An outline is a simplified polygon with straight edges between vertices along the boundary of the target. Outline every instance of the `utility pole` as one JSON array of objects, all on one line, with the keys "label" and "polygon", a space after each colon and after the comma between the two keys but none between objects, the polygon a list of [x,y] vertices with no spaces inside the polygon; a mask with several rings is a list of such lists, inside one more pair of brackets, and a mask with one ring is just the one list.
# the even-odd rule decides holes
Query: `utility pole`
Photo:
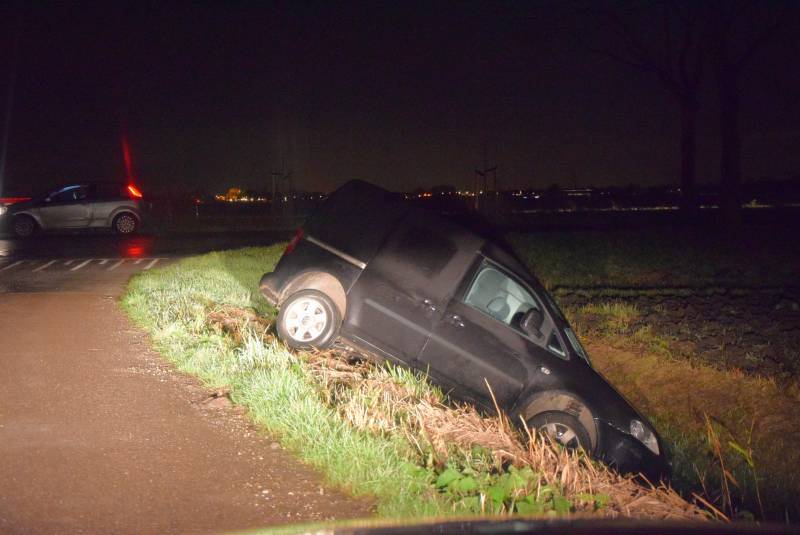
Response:
[{"label": "utility pole", "polygon": [[[286,193],[287,208],[291,202],[293,207],[294,186],[293,181],[293,174],[292,170],[286,171],[286,162],[285,151],[282,151],[280,170],[273,170],[270,174],[271,178],[272,202],[271,211],[273,215],[276,213],[276,203],[279,191]],[[288,191],[286,186],[288,181]],[[285,212],[285,210],[280,211]]]},{"label": "utility pole", "polygon": [[273,216],[276,212],[276,204],[277,200],[276,191],[277,193],[276,184],[277,180],[280,175],[280,173],[276,171],[272,171],[270,174],[271,178],[271,202],[270,211]]},{"label": "utility pole", "polygon": [[[280,154],[281,164],[279,170],[274,170],[270,173],[271,177],[272,195],[272,205],[271,210],[273,215],[277,213],[276,202],[280,191],[286,195],[286,206],[281,211],[285,216],[290,206],[293,212],[294,206],[294,188],[293,171],[287,168],[287,152],[291,151],[292,147],[292,142],[290,138],[288,112],[284,112],[283,121],[280,138],[277,143]],[[290,153],[289,157],[291,160],[292,156]]]},{"label": "utility pole", "polygon": [[479,212],[481,205],[481,198],[488,193],[489,177],[491,174],[495,192],[496,191],[497,185],[497,165],[489,166],[488,161],[488,155],[487,142],[484,140],[483,153],[483,164],[481,168],[475,168],[475,210]]}]

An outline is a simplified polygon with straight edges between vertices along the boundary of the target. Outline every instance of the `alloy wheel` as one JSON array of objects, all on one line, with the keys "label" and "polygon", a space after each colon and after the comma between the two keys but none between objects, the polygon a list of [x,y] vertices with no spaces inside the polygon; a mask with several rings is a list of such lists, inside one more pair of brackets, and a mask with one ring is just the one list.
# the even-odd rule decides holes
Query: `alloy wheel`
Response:
[{"label": "alloy wheel", "polygon": [[562,423],[550,422],[540,427],[539,432],[547,436],[559,444],[569,449],[578,449],[581,445],[576,432],[568,426]]},{"label": "alloy wheel", "polygon": [[314,298],[304,297],[291,303],[285,314],[284,323],[285,329],[291,338],[298,342],[309,342],[315,340],[322,335],[326,328],[329,320],[327,312],[321,303]]},{"label": "alloy wheel", "polygon": [[119,216],[116,220],[115,225],[116,230],[121,234],[129,234],[135,231],[136,225],[136,221],[132,215],[124,214]]}]

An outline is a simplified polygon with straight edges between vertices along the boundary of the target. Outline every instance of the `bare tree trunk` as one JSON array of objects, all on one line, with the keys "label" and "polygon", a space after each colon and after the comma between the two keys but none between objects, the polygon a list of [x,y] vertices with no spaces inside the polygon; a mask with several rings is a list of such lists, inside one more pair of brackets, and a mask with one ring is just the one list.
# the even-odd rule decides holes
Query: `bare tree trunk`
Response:
[{"label": "bare tree trunk", "polygon": [[680,101],[681,111],[681,169],[680,182],[681,186],[680,209],[684,216],[691,221],[696,217],[698,207],[696,189],[696,127],[697,105],[692,99],[684,99]]},{"label": "bare tree trunk", "polygon": [[721,179],[720,206],[725,223],[732,229],[738,228],[741,224],[741,142],[739,126],[739,101],[738,72],[736,68],[723,63],[718,68],[717,76],[720,111],[721,161],[720,167]]}]

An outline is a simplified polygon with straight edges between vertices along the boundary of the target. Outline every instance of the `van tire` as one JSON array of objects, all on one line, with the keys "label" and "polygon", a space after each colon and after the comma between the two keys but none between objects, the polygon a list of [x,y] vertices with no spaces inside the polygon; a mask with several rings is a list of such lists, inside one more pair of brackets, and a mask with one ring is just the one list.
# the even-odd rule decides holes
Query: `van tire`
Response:
[{"label": "van tire", "polygon": [[323,349],[329,348],[337,338],[342,320],[337,308],[331,299],[325,294],[317,290],[307,289],[291,294],[282,304],[278,315],[276,328],[279,338],[288,346],[295,349],[306,349],[310,348]]},{"label": "van tire", "polygon": [[553,442],[571,450],[583,449],[589,454],[592,449],[589,434],[579,420],[570,414],[559,411],[547,411],[539,414],[529,419],[527,423],[530,430],[550,438]]}]

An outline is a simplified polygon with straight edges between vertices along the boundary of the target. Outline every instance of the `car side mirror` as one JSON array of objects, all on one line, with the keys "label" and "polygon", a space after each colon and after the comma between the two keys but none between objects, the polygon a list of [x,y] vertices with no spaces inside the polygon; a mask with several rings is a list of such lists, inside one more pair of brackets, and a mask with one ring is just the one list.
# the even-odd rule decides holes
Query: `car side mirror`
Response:
[{"label": "car side mirror", "polygon": [[540,338],[542,335],[541,329],[544,321],[544,315],[541,309],[535,307],[528,310],[524,315],[520,323],[521,330],[527,334]]}]

